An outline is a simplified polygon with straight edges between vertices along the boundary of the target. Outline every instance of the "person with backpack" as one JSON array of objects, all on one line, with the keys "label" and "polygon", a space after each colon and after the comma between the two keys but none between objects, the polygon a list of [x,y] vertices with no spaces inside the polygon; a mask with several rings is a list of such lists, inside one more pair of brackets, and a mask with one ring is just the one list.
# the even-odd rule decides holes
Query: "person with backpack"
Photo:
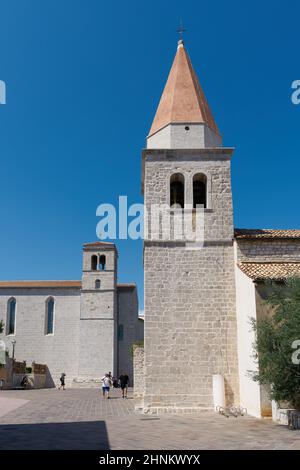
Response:
[{"label": "person with backpack", "polygon": [[122,396],[123,400],[125,398],[127,399],[128,388],[129,384],[129,379],[128,375],[123,372],[122,372],[119,378],[120,385],[122,392]]},{"label": "person with backpack", "polygon": [[60,391],[61,389],[65,390],[65,380],[66,374],[64,373],[62,373],[60,379],[60,383],[61,383],[59,387],[58,388]]}]

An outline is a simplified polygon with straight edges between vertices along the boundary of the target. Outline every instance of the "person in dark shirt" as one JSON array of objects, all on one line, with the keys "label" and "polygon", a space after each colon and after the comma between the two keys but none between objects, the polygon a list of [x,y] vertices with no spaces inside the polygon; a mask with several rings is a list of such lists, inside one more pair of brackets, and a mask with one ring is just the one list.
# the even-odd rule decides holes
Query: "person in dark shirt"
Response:
[{"label": "person in dark shirt", "polygon": [[65,380],[66,374],[64,373],[62,373],[60,379],[60,383],[62,384],[58,387],[59,391],[61,389],[65,390]]},{"label": "person in dark shirt", "polygon": [[129,384],[129,379],[128,375],[123,372],[122,372],[119,378],[121,390],[122,390],[122,396],[123,400],[125,398],[127,399],[128,388]]}]

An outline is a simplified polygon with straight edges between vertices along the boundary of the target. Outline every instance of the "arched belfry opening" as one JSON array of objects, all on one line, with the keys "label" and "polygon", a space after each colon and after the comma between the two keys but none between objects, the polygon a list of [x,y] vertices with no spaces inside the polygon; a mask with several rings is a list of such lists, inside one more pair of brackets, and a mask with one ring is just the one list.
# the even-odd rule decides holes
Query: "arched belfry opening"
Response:
[{"label": "arched belfry opening", "polygon": [[96,255],[92,255],[91,260],[91,269],[92,271],[96,271],[97,269],[97,267],[98,259]]},{"label": "arched belfry opening", "polygon": [[101,255],[99,258],[99,269],[103,271],[105,270],[106,262],[106,257],[105,255]]},{"label": "arched belfry opening", "polygon": [[170,206],[176,208],[184,208],[184,177],[181,173],[176,173],[171,176],[170,183]]},{"label": "arched belfry opening", "polygon": [[196,208],[197,205],[202,205],[205,209],[207,206],[207,179],[205,175],[200,173],[194,175],[193,180],[193,208]]}]

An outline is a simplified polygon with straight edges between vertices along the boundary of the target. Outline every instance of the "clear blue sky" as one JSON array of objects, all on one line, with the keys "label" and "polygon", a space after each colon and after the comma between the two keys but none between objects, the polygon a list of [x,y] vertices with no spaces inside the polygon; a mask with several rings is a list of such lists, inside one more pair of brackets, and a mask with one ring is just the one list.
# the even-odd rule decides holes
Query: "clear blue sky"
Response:
[{"label": "clear blue sky", "polygon": [[[299,206],[300,140],[299,136],[300,106],[291,105],[291,81],[300,79],[299,56],[299,28],[300,8],[298,0],[280,1],[257,1],[217,0],[213,2],[195,1],[120,1],[108,2],[92,0],[0,0],[0,79],[7,83],[7,104],[0,107],[0,147],[1,169],[0,199],[1,215],[0,248],[0,279],[79,279],[81,275],[81,244],[96,239],[96,206],[103,202],[117,203],[118,195],[128,195],[129,203],[140,202],[141,152],[176,50],[177,38],[176,30],[181,16],[187,28],[185,43],[223,136],[225,145],[236,147],[232,170],[235,219],[236,227],[285,228],[300,228]],[[119,244],[119,282],[136,281],[142,295],[142,243],[122,240]]]}]

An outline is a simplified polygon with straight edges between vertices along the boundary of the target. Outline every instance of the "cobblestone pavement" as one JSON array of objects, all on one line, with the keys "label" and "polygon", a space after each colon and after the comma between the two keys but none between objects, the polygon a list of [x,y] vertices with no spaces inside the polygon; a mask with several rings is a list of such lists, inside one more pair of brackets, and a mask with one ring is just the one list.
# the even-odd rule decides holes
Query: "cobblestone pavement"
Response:
[{"label": "cobblestone pavement", "polygon": [[114,390],[110,400],[103,399],[98,389],[71,389],[64,391],[53,389],[44,390],[12,391],[0,391],[0,449],[148,449],[190,449],[194,450],[211,449],[300,449],[300,431],[290,431],[286,427],[277,425],[268,420],[258,420],[250,417],[228,418],[213,413],[204,413],[198,416],[147,416],[134,414],[134,402],[130,391],[128,400],[120,398],[119,390]]}]

